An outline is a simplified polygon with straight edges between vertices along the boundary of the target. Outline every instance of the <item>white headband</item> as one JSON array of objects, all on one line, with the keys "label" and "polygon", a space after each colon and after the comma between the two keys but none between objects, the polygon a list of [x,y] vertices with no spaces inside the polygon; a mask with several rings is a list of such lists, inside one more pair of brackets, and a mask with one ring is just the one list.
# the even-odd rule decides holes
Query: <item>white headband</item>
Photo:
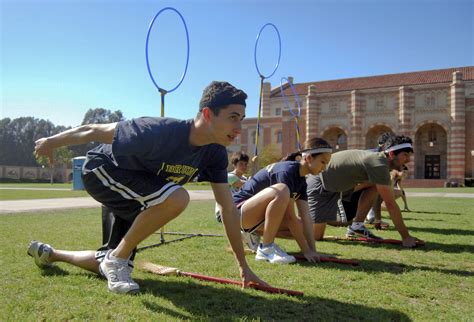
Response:
[{"label": "white headband", "polygon": [[310,155],[322,153],[332,153],[332,148],[315,148],[317,149],[313,149],[302,151],[303,156],[304,155]]},{"label": "white headband", "polygon": [[413,147],[411,143],[402,143],[404,144],[399,144],[391,147],[385,150],[385,152],[390,152],[399,150],[407,148],[409,148],[413,150]]}]

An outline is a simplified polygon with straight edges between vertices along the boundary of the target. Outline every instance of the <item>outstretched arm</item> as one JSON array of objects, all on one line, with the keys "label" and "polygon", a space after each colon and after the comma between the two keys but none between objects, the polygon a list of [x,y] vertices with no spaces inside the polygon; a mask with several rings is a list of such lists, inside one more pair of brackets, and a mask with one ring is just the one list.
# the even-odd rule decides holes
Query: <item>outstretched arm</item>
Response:
[{"label": "outstretched arm", "polygon": [[107,143],[112,143],[117,123],[110,123],[106,124],[95,124],[85,125],[68,130],[46,138],[41,138],[35,142],[35,156],[44,156],[48,158],[51,165],[53,162],[53,155],[54,149],[64,146],[85,144],[90,142]]}]

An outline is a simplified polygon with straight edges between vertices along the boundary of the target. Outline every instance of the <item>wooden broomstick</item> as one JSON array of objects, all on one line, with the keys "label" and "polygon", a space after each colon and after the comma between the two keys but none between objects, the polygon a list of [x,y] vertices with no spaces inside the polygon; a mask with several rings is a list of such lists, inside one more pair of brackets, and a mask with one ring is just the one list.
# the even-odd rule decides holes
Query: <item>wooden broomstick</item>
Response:
[{"label": "wooden broomstick", "polygon": [[[224,284],[230,284],[242,286],[242,282],[235,280],[204,275],[196,273],[182,271],[176,268],[158,265],[150,262],[142,262],[138,264],[138,268],[151,273],[161,275],[185,276],[200,280],[219,283]],[[249,287],[269,293],[278,294],[283,294],[291,296],[302,296],[305,294],[303,292],[273,287],[269,286],[265,286],[258,284],[254,283],[250,283]]]},{"label": "wooden broomstick", "polygon": [[[401,240],[393,239],[380,239],[376,238],[360,237],[347,237],[329,236],[325,236],[323,240],[334,241],[344,240],[351,241],[363,242],[372,243],[389,244],[398,245],[402,245],[402,241]],[[421,240],[416,240],[416,245],[419,246],[424,246],[425,242]]]}]

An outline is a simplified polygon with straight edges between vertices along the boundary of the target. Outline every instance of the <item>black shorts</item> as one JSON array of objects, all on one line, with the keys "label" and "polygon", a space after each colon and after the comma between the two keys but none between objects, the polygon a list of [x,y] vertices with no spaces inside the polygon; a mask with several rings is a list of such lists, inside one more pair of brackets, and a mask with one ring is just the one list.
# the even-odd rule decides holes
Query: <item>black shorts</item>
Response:
[{"label": "black shorts", "polygon": [[182,187],[179,185],[148,173],[121,169],[109,164],[104,164],[89,170],[86,163],[82,177],[85,189],[92,197],[103,205],[109,213],[111,221],[111,226],[108,241],[100,248],[96,254],[96,259],[101,260],[107,250],[116,248],[131,226],[136,217],[143,211],[152,206],[162,203],[175,191]]},{"label": "black shorts", "polygon": [[314,223],[324,223],[336,221],[349,222],[354,218],[357,212],[359,198],[363,190],[365,189],[355,192],[350,191],[345,193],[328,191],[325,189],[319,176],[317,176],[315,185],[308,192],[308,203],[310,211],[310,215]]}]

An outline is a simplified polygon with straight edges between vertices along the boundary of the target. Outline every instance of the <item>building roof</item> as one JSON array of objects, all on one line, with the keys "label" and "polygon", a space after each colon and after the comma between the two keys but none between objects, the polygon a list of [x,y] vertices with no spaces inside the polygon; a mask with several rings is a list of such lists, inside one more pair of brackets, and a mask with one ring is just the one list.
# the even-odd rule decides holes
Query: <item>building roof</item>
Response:
[{"label": "building roof", "polygon": [[[461,67],[435,70],[404,73],[352,78],[294,84],[294,87],[298,95],[307,95],[308,85],[315,85],[317,93],[325,93],[366,89],[371,89],[391,87],[407,86],[442,83],[451,83],[453,78],[453,72],[458,71],[462,72],[462,79],[465,81],[474,81],[474,66],[468,66],[466,67]],[[277,87],[271,90],[271,97],[280,96],[280,87]],[[287,84],[285,90],[285,95],[289,96],[293,96],[293,92]]]}]

